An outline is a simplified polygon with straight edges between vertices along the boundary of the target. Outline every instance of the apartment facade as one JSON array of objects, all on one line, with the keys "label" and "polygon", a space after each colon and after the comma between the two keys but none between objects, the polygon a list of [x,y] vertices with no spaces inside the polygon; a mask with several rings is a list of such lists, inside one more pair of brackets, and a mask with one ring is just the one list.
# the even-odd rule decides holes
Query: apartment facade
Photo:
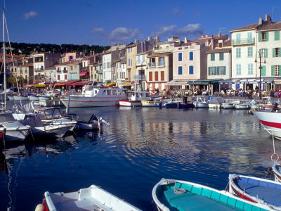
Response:
[{"label": "apartment facade", "polygon": [[10,68],[12,75],[22,82],[25,83],[29,84],[33,83],[34,74],[33,69],[33,65],[31,64],[24,64],[16,66]]},{"label": "apartment facade", "polygon": [[173,53],[169,52],[158,53],[153,51],[147,55],[147,62],[148,66],[146,70],[145,74],[147,77],[146,86],[146,90],[153,91],[157,90],[162,91],[166,90],[167,88],[167,82],[169,82],[173,77]]}]

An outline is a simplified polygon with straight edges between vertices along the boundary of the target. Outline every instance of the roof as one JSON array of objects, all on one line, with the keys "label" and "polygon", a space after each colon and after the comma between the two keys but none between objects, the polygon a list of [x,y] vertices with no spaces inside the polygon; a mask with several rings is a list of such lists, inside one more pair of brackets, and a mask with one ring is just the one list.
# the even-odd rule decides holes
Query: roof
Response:
[{"label": "roof", "polygon": [[157,57],[170,55],[173,53],[171,52],[152,52],[150,55],[149,53],[147,57]]},{"label": "roof", "polygon": [[231,32],[240,31],[255,30],[257,28],[258,24],[251,24],[246,26],[238,28],[232,30]]},{"label": "roof", "polygon": [[71,61],[70,61],[62,63],[55,65],[56,66],[69,65],[70,65],[73,64],[71,65],[75,64],[79,64],[79,61],[75,60]]},{"label": "roof", "polygon": [[231,47],[227,47],[229,48],[221,48],[211,49],[206,52],[207,54],[212,53],[230,53],[231,51]]},{"label": "roof", "polygon": [[260,26],[258,26],[258,30],[262,30],[260,31],[267,30],[265,31],[272,30],[281,30],[281,22],[273,22],[269,23],[263,24]]}]

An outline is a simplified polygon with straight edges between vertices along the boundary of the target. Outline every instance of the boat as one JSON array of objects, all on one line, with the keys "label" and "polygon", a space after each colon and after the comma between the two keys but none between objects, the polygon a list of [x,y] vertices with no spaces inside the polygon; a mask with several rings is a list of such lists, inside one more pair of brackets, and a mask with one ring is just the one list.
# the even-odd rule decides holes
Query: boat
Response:
[{"label": "boat", "polygon": [[234,107],[236,110],[246,110],[250,109],[250,105],[247,103],[238,103],[240,104],[235,104]]},{"label": "boat", "polygon": [[193,103],[187,103],[189,102],[185,103],[181,103],[180,101],[179,106],[178,108],[181,109],[187,109],[194,108],[195,107]]},{"label": "boat", "polygon": [[229,102],[223,102],[221,105],[221,109],[234,109],[234,104]]},{"label": "boat", "polygon": [[209,108],[208,102],[206,101],[205,97],[203,97],[197,96],[194,102],[193,103],[196,109],[197,108]]},{"label": "boat", "polygon": [[151,98],[147,99],[142,99],[141,102],[142,107],[159,107],[161,102],[161,99],[157,98]]},{"label": "boat", "polygon": [[279,139],[281,139],[281,113],[277,112],[261,111],[254,111],[253,113],[259,121],[260,123],[269,134]]},{"label": "boat", "polygon": [[1,122],[0,124],[0,128],[1,132],[3,129],[5,132],[5,134],[4,139],[6,143],[8,142],[25,141],[27,137],[30,133],[30,126],[26,125],[24,125],[18,121],[8,121],[4,122]]},{"label": "boat", "polygon": [[30,101],[39,101],[39,97],[35,95],[29,95],[28,98]]},{"label": "boat", "polygon": [[280,164],[275,162],[272,167],[272,171],[274,175],[274,178],[276,182],[280,182],[281,184],[281,166]]},{"label": "boat", "polygon": [[29,100],[27,96],[15,95],[14,97],[13,95],[13,100],[16,101],[25,101]]},{"label": "boat", "polygon": [[82,89],[82,94],[78,95],[70,95],[63,98],[61,98],[61,102],[63,103],[65,107],[73,108],[84,107],[96,107],[113,106],[117,106],[119,101],[122,100],[127,100],[127,96],[124,90],[120,88],[108,87],[110,88],[104,87],[95,87],[92,85],[85,85]]},{"label": "boat", "polygon": [[265,179],[254,177],[240,175],[230,174],[229,177],[229,192],[232,194],[249,201],[267,206],[270,210],[274,209],[277,210],[281,210],[281,202],[280,198],[281,194],[281,183]]},{"label": "boat", "polygon": [[152,196],[153,200],[157,207],[159,211],[173,211],[180,210],[178,211],[191,210],[261,210],[268,210],[267,206],[252,203],[234,196],[229,193],[225,191],[221,191],[199,184],[186,181],[170,179],[161,179],[153,188],[152,192]]},{"label": "boat", "polygon": [[60,192],[56,193],[45,192],[43,202],[41,206],[41,210],[47,210],[51,211],[60,210],[81,210],[85,211],[89,210],[112,211],[139,211],[141,210],[123,200],[95,185],[91,185],[90,187],[81,189],[77,191],[68,193],[64,193]]},{"label": "boat", "polygon": [[179,101],[172,101],[174,100],[166,102],[162,105],[168,109],[173,108],[179,108],[179,106],[181,102]]},{"label": "boat", "polygon": [[142,105],[141,101],[139,100],[120,100],[119,102],[119,106],[126,107],[141,107]]},{"label": "boat", "polygon": [[209,109],[220,109],[221,105],[222,102],[223,104],[223,99],[221,97],[217,97],[212,96],[208,97],[210,98],[208,101],[208,105]]},{"label": "boat", "polygon": [[90,117],[89,121],[85,122],[87,121],[77,121],[77,122],[74,129],[77,130],[92,130],[90,131],[97,130],[101,130],[101,128],[103,124],[110,125],[110,124],[101,117],[98,117],[94,114]]}]

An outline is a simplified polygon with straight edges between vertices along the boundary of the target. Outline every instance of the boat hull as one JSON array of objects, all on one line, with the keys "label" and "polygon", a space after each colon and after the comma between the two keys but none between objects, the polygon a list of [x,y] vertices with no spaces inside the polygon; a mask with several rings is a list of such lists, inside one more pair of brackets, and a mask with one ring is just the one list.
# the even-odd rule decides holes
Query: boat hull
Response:
[{"label": "boat hull", "polygon": [[253,112],[255,116],[256,116],[260,123],[265,129],[269,134],[279,139],[281,139],[281,113],[271,112],[261,111],[260,111]]},{"label": "boat hull", "polygon": [[234,105],[230,103],[222,103],[221,106],[222,109],[234,109]]},{"label": "boat hull", "polygon": [[27,137],[29,134],[30,130],[28,129],[19,129],[17,130],[6,130],[4,138],[5,140],[5,142],[9,142],[20,141],[20,142],[25,141]]},{"label": "boat hull", "polygon": [[142,103],[141,105],[141,101],[134,101],[124,100],[120,100],[119,102],[119,106],[128,107],[141,107]]},{"label": "boat hull", "polygon": [[195,109],[196,108],[209,108],[209,107],[208,103],[200,102],[194,102]]},{"label": "boat hull", "polygon": [[13,99],[15,101],[24,101],[29,100],[28,97],[20,96],[14,96]]},{"label": "boat hull", "polygon": [[41,127],[36,127],[32,128],[32,134],[36,137],[34,138],[38,138],[42,136],[50,136],[60,138],[64,138],[62,137],[66,136],[67,132],[71,130],[74,127],[71,125],[49,125]]},{"label": "boat hull", "polygon": [[142,107],[159,107],[159,103],[154,102],[156,101],[150,100],[142,100],[141,103]]},{"label": "boat hull", "polygon": [[238,175],[234,175],[230,174],[229,177],[229,191],[230,193],[248,201],[265,205],[272,209],[275,209],[280,210],[281,208],[281,203],[279,203],[279,197],[281,193],[281,185],[280,183],[269,180],[246,176]]},{"label": "boat hull", "polygon": [[127,99],[124,97],[118,97],[120,96],[114,97],[93,97],[75,96],[70,96],[70,103],[68,103],[68,98],[65,98],[61,99],[61,102],[65,105],[63,106],[72,108],[87,107],[100,107],[117,106],[119,101],[122,100]]},{"label": "boat hull", "polygon": [[272,167],[272,173],[273,171],[275,181],[281,183],[281,166],[280,165],[275,163]]}]

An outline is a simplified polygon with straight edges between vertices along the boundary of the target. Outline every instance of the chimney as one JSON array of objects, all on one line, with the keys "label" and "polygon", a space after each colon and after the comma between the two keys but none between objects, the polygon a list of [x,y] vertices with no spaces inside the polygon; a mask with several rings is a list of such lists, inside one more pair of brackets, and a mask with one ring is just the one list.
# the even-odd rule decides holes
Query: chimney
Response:
[{"label": "chimney", "polygon": [[267,23],[271,23],[272,22],[271,19],[271,15],[270,17],[267,13],[265,16],[265,20]]},{"label": "chimney", "polygon": [[263,23],[263,21],[261,17],[259,17],[258,21],[258,25],[262,25]]},{"label": "chimney", "polygon": [[187,43],[188,42],[187,37],[184,37],[184,43]]}]

